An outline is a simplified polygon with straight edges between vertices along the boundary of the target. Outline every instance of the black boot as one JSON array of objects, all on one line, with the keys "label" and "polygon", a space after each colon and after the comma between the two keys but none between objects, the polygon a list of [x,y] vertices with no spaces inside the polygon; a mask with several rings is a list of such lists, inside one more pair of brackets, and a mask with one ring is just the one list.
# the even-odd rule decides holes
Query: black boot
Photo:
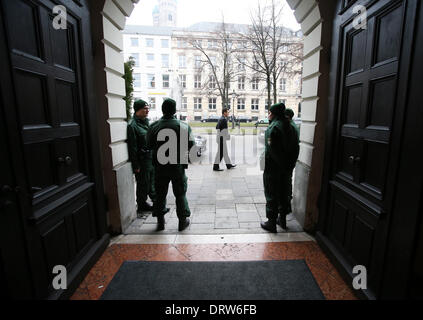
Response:
[{"label": "black boot", "polygon": [[267,219],[269,220],[265,222],[261,222],[261,227],[266,230],[273,233],[277,233],[276,222],[276,220]]},{"label": "black boot", "polygon": [[286,215],[284,214],[279,214],[278,218],[277,219],[277,224],[281,226],[281,228],[285,229],[286,231],[287,227],[286,220]]},{"label": "black boot", "polygon": [[221,169],[220,170],[219,165],[214,165],[213,167],[213,171],[223,171],[223,169]]},{"label": "black boot", "polygon": [[153,211],[153,206],[152,206],[146,202],[144,202],[144,203],[138,206],[137,211],[138,213],[146,211]]},{"label": "black boot", "polygon": [[165,220],[164,216],[158,216],[157,218],[158,224],[157,222],[157,227],[156,231],[161,231],[165,229]]},{"label": "black boot", "polygon": [[178,230],[181,231],[185,230],[189,225],[190,223],[190,219],[188,218],[181,218],[180,220],[179,218]]},{"label": "black boot", "polygon": [[231,169],[236,167],[237,166],[233,164],[229,164],[228,166],[227,164],[227,169]]}]

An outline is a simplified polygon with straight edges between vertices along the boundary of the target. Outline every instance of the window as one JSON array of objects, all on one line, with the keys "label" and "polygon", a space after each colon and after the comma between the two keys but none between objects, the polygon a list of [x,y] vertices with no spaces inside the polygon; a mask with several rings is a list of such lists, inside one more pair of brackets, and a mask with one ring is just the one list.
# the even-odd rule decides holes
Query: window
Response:
[{"label": "window", "polygon": [[180,39],[182,38],[178,39],[177,40],[177,47],[179,48],[183,48],[187,47],[187,43],[185,39]]},{"label": "window", "polygon": [[137,88],[141,87],[141,74],[135,73],[134,74],[134,84],[133,82],[134,87],[138,87]]},{"label": "window", "polygon": [[184,55],[180,55],[178,56],[179,62],[179,68],[186,68],[186,56]]},{"label": "window", "polygon": [[258,111],[259,109],[259,99],[251,99],[251,110],[254,111]]},{"label": "window", "polygon": [[245,110],[245,100],[244,98],[241,98],[237,99],[237,110]]},{"label": "window", "polygon": [[147,79],[148,83],[147,84],[148,88],[155,88],[155,75],[153,74],[147,74]]},{"label": "window", "polygon": [[243,76],[239,76],[238,79],[238,89],[240,90],[244,90],[245,88],[245,77]]},{"label": "window", "polygon": [[134,47],[138,47],[139,45],[139,40],[138,38],[134,38],[134,37],[130,39],[131,41],[131,46]]},{"label": "window", "polygon": [[199,89],[201,88],[201,75],[194,75],[194,88]]},{"label": "window", "polygon": [[165,68],[169,68],[169,55],[167,54],[163,54],[161,55],[162,59],[162,67]]},{"label": "window", "polygon": [[216,62],[217,60],[216,56],[210,56],[210,60],[212,65],[215,66],[216,66]]},{"label": "window", "polygon": [[171,14],[168,15],[168,20],[171,21],[173,20],[173,18]]},{"label": "window", "polygon": [[139,67],[140,65],[139,57],[139,53],[132,53],[130,56],[134,59],[135,63],[135,67]]},{"label": "window", "polygon": [[217,41],[215,40],[208,40],[208,47],[209,49],[213,49],[217,47]]},{"label": "window", "polygon": [[216,110],[216,100],[218,99],[214,98],[209,98],[209,109],[212,110]]},{"label": "window", "polygon": [[169,48],[169,40],[167,39],[161,39],[161,47],[164,48]]},{"label": "window", "polygon": [[182,88],[186,88],[186,75],[179,75],[180,84]]},{"label": "window", "polygon": [[162,75],[162,87],[165,88],[169,88],[169,75]]},{"label": "window", "polygon": [[182,110],[186,110],[187,108],[187,97],[182,97],[182,104],[181,108]]},{"label": "window", "polygon": [[240,57],[242,58],[239,58],[238,70],[241,71],[245,71],[246,59],[245,57]]},{"label": "window", "polygon": [[195,55],[194,60],[194,67],[197,68],[201,68],[201,56],[199,55]]},{"label": "window", "polygon": [[267,98],[265,101],[265,110],[268,110],[269,108],[269,104],[270,102]]},{"label": "window", "polygon": [[156,98],[154,97],[150,97],[149,100],[150,109],[155,109],[156,107]]},{"label": "window", "polygon": [[194,110],[201,110],[202,108],[202,98],[194,98]]},{"label": "window", "polygon": [[259,78],[255,77],[253,78],[252,79],[252,90],[258,90],[259,88]]},{"label": "window", "polygon": [[193,43],[193,47],[201,48],[202,46],[202,40],[194,40]]},{"label": "window", "polygon": [[286,104],[286,99],[279,99],[279,103],[281,103]]},{"label": "window", "polygon": [[212,75],[210,76],[209,77],[209,88],[211,89],[215,89],[216,87],[216,80],[214,76]]},{"label": "window", "polygon": [[282,92],[286,92],[286,80],[285,78],[281,78],[280,81],[280,89]]},{"label": "window", "polygon": [[154,47],[154,39],[150,38],[147,38],[146,41],[146,47]]},{"label": "window", "polygon": [[154,61],[154,54],[150,53],[147,53],[146,55],[147,61]]}]

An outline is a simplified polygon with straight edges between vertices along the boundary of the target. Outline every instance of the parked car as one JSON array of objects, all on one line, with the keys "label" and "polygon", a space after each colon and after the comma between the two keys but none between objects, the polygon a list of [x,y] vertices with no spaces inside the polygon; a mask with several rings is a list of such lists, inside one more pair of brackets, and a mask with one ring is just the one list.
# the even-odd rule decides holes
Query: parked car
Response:
[{"label": "parked car", "polygon": [[202,120],[203,123],[208,122],[218,122],[220,118],[220,116],[214,115],[210,115],[209,117]]},{"label": "parked car", "polygon": [[265,119],[261,119],[256,122],[255,125],[256,129],[259,125],[269,125],[269,121],[266,117]]},{"label": "parked car", "polygon": [[242,115],[241,115],[237,117],[236,120],[237,122],[241,122],[248,123],[252,122],[252,119],[250,117]]}]

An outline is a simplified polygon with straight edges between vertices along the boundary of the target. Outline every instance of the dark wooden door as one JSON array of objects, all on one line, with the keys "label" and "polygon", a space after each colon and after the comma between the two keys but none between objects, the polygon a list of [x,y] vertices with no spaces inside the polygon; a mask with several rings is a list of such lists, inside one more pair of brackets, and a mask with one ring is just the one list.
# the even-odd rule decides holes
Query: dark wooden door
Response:
[{"label": "dark wooden door", "polygon": [[[335,108],[332,112],[333,130],[333,148],[330,153],[331,163],[328,176],[329,185],[327,206],[325,210],[323,226],[324,233],[350,276],[354,265],[365,265],[368,273],[368,289],[365,293],[370,297],[377,297],[380,287],[385,253],[397,176],[398,160],[406,101],[407,75],[409,66],[415,20],[413,16],[417,2],[402,0],[381,0],[379,1],[345,1],[340,10],[335,29],[335,37],[338,47],[334,61],[338,61]],[[352,11],[352,7],[357,4],[367,5],[367,28],[356,28],[356,16]]]},{"label": "dark wooden door", "polygon": [[[4,238],[18,238],[26,243],[13,245],[25,253],[21,259],[26,259],[31,293],[29,296],[37,298],[55,298],[66,294],[52,289],[53,267],[61,264],[67,267],[69,284],[74,286],[104,234],[104,209],[102,205],[101,192],[102,187],[100,175],[94,124],[89,64],[91,51],[88,7],[85,1],[15,0],[5,0],[1,2],[2,30],[2,64],[1,87],[3,95],[3,111],[7,141],[0,141],[8,146],[9,154],[2,154],[2,168],[8,168],[5,176],[0,178],[13,189],[7,193],[10,215],[20,217],[21,237],[6,230]],[[53,26],[53,7],[59,4],[65,5],[67,12],[66,29],[56,30]],[[11,261],[10,257],[3,260],[7,279],[14,276],[13,266],[22,260]],[[7,215],[1,218],[2,229],[16,227]],[[13,297],[20,297],[18,293],[10,292]]]}]

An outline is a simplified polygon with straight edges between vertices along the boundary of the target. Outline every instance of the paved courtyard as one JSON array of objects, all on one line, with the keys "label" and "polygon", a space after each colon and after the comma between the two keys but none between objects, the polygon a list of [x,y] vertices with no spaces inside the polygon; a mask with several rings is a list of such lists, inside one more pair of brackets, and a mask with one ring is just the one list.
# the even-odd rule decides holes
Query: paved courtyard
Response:
[{"label": "paved courtyard", "polygon": [[[201,156],[201,161],[190,165],[186,172],[188,177],[188,186],[187,197],[191,213],[191,225],[181,233],[186,234],[238,234],[247,233],[254,234],[267,232],[260,227],[260,221],[266,221],[265,212],[265,201],[262,177],[258,164],[258,157],[263,149],[263,144],[258,136],[232,136],[233,147],[228,145],[233,162],[238,165],[235,169],[227,170],[223,162],[220,166],[226,170],[219,172],[213,172],[212,165],[216,151],[215,135],[208,136],[207,151]],[[166,227],[164,231],[155,232],[157,220],[148,213],[138,217],[126,231],[125,234],[171,234],[178,233],[178,220],[176,214],[175,199],[170,185],[167,201],[170,211],[166,216]],[[291,213],[287,218],[288,230],[284,230],[278,226],[278,232],[301,232],[302,228]]]}]

